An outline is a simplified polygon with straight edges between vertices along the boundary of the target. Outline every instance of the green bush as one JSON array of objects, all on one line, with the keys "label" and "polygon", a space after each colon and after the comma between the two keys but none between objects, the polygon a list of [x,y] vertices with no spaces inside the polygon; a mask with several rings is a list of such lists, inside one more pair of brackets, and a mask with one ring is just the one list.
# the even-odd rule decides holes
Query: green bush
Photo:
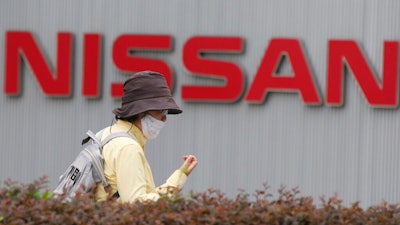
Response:
[{"label": "green bush", "polygon": [[172,199],[164,197],[156,202],[125,204],[118,203],[114,200],[103,202],[94,202],[93,193],[79,194],[75,199],[68,201],[53,197],[51,191],[44,191],[48,179],[44,177],[26,185],[8,180],[4,182],[4,186],[0,190],[0,224],[14,225],[21,224],[101,224],[184,224],[283,224],[292,225],[323,224],[327,225],[334,224],[400,224],[400,210],[398,205],[390,205],[384,202],[379,205],[369,207],[365,209],[361,208],[357,202],[348,207],[344,206],[341,200],[335,196],[328,199],[321,198],[321,206],[317,207],[311,197],[301,197],[298,189],[279,188],[276,200],[268,193],[269,187],[265,184],[262,190],[257,190],[251,195],[242,191],[234,198],[228,198],[220,190],[210,189],[201,193],[191,193],[187,196],[179,195]]}]

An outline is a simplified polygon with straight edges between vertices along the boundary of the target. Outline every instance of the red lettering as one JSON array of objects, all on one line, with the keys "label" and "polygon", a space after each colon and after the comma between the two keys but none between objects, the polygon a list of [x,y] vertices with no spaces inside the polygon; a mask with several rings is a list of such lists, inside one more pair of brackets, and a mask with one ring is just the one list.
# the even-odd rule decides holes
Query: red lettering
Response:
[{"label": "red lettering", "polygon": [[[383,68],[381,77],[371,69],[357,42],[350,40],[329,40],[328,45],[326,91],[326,103],[331,106],[343,106],[344,84],[344,74],[351,74],[359,87],[368,104],[374,107],[387,107],[394,108],[398,107],[399,89],[398,67],[399,55],[399,41],[384,41],[383,46]],[[229,54],[241,54],[244,50],[243,37],[200,36],[191,37],[184,45],[182,53],[182,63],[186,70],[196,78],[206,78],[209,82],[205,85],[198,85],[190,84],[182,85],[181,96],[184,101],[212,102],[231,103],[239,100],[245,90],[245,78],[241,69],[237,63],[222,59]],[[51,97],[66,97],[71,95],[72,58],[72,33],[57,33],[57,40],[55,66],[51,64],[32,33],[21,31],[7,31],[5,38],[5,61],[4,92],[8,95],[20,96],[21,88],[22,66],[24,62],[31,71],[44,94]],[[299,40],[295,39],[276,38],[271,40],[260,63],[259,67],[245,97],[246,101],[260,104],[264,102],[270,92],[297,92],[305,104],[319,105],[322,101]],[[132,73],[143,70],[153,70],[164,74],[168,84],[172,91],[175,83],[171,67],[164,61],[148,55],[170,52],[173,48],[172,37],[167,35],[152,35],[126,34],[118,37],[115,41],[112,48],[112,60],[117,69],[124,73]],[[83,36],[82,87],[81,93],[85,98],[97,98],[101,96],[102,35],[95,33],[88,33]],[[123,94],[123,83],[111,83],[111,97],[120,98]],[[290,73],[283,69],[286,64],[291,68]],[[210,84],[212,79],[219,83],[214,85]]]},{"label": "red lettering", "polygon": [[28,32],[13,32],[11,31],[6,33],[5,76],[5,92],[9,95],[20,95],[20,75],[21,59],[20,54],[22,55],[24,60],[29,64],[44,94],[51,96],[65,97],[70,95],[71,90],[70,86],[71,68],[71,57],[72,35],[69,33],[59,33],[57,37],[58,42],[57,49],[57,65],[55,70],[55,74],[52,73],[44,57],[36,43],[32,35]]},{"label": "red lettering", "polygon": [[101,46],[101,36],[98,34],[84,34],[83,58],[83,76],[82,95],[86,97],[94,98],[98,98],[100,95],[100,86],[101,82],[100,75]]},{"label": "red lettering", "polygon": [[377,81],[374,74],[369,67],[367,62],[363,56],[356,42],[345,40],[331,40],[329,43],[328,66],[327,91],[327,104],[335,106],[339,106],[343,105],[343,75],[344,77],[343,64],[345,63],[349,66],[355,79],[359,85],[368,103],[373,106],[396,107],[398,103],[398,42],[384,42],[383,66],[382,85]]},{"label": "red lettering", "polygon": [[241,69],[234,63],[219,60],[209,59],[201,56],[202,54],[209,53],[241,53],[243,50],[242,38],[238,37],[193,37],[186,42],[183,51],[183,63],[186,69],[197,76],[208,77],[225,80],[225,86],[196,86],[186,85],[182,86],[182,99],[188,101],[210,101],[233,102],[239,99],[243,91],[244,81],[243,75]]},{"label": "red lettering", "polygon": [[[161,60],[157,59],[153,59],[135,56],[131,55],[135,51],[170,51],[172,48],[172,38],[167,35],[123,35],[118,37],[114,43],[112,54],[114,65],[120,70],[124,72],[131,73],[144,70],[153,70],[162,73],[165,77],[168,85],[173,92],[173,74],[168,64]],[[123,84],[117,83],[113,83],[111,86],[111,96],[115,98],[120,98],[123,94]]]},{"label": "red lettering", "polygon": [[[247,101],[255,103],[262,103],[268,93],[272,91],[282,92],[289,91],[297,91],[301,94],[302,99],[305,104],[319,104],[322,102],[312,79],[311,73],[308,68],[305,57],[301,48],[299,41],[295,39],[272,39],[266,52],[263,58],[259,69],[251,85],[246,98]],[[282,55],[287,56],[290,62],[293,73],[292,75],[288,75],[276,74]]]}]

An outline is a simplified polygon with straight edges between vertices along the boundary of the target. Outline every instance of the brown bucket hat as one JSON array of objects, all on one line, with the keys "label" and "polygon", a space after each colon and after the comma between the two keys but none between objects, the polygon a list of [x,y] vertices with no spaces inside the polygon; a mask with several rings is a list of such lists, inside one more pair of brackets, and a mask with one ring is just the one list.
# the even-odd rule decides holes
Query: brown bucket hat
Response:
[{"label": "brown bucket hat", "polygon": [[168,114],[177,114],[182,113],[182,111],[173,99],[169,88],[163,75],[159,73],[151,71],[142,71],[134,74],[124,82],[123,88],[124,92],[122,99],[121,107],[113,110],[114,114],[121,118],[128,118],[143,112],[151,110],[168,110]]}]

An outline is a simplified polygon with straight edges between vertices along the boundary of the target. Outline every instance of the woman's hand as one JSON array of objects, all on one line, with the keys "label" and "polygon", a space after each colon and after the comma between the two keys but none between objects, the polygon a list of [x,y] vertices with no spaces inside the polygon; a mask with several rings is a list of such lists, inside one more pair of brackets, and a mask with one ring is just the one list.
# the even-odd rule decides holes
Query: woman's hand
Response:
[{"label": "woman's hand", "polygon": [[197,165],[198,163],[197,158],[193,155],[184,155],[183,158],[184,162],[180,168],[180,170],[188,176],[190,175],[190,174]]}]

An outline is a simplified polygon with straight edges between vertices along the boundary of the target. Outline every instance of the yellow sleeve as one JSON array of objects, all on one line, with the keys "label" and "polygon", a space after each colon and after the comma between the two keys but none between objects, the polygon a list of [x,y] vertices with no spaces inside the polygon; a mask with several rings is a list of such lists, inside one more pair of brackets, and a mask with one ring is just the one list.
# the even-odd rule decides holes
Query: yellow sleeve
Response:
[{"label": "yellow sleeve", "polygon": [[165,183],[157,188],[158,193],[170,196],[175,194],[181,190],[187,179],[187,177],[182,171],[178,169],[167,179],[166,183]]}]

